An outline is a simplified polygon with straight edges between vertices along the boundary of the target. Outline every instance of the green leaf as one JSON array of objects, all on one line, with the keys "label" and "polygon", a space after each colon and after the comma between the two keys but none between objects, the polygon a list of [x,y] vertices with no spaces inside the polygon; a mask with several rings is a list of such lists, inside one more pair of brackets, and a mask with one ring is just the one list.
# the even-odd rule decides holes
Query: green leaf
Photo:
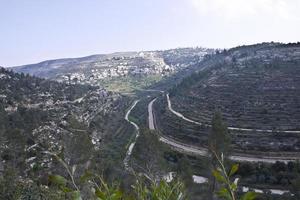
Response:
[{"label": "green leaf", "polygon": [[85,171],[85,173],[80,177],[80,181],[83,183],[87,181],[88,180],[90,180],[93,176],[94,175],[90,172],[89,171]]},{"label": "green leaf", "polygon": [[106,200],[106,196],[105,193],[104,193],[97,188],[95,191],[95,195],[102,200]]},{"label": "green leaf", "polygon": [[78,191],[74,191],[70,193],[71,199],[74,200],[81,200],[80,192]]},{"label": "green leaf", "polygon": [[66,186],[67,182],[67,180],[63,177],[59,175],[50,175],[49,177],[49,181],[54,184],[60,186]]},{"label": "green leaf", "polygon": [[234,175],[237,171],[239,168],[239,164],[234,164],[231,168],[229,175],[230,176]]},{"label": "green leaf", "polygon": [[225,188],[224,187],[220,189],[217,193],[217,195],[221,198],[228,200],[231,200],[230,192]]},{"label": "green leaf", "polygon": [[213,176],[218,180],[216,181],[226,183],[226,180],[224,176],[223,178],[223,176],[219,171],[215,170],[213,170]]},{"label": "green leaf", "polygon": [[71,193],[71,199],[74,200],[81,200],[81,196],[79,191],[75,191]]},{"label": "green leaf", "polygon": [[118,200],[122,198],[123,194],[120,190],[115,191],[112,195],[112,200]]},{"label": "green leaf", "polygon": [[230,187],[232,191],[236,191],[237,189],[237,185],[234,183],[233,182],[230,186]]},{"label": "green leaf", "polygon": [[258,195],[254,192],[248,192],[244,194],[241,198],[241,200],[254,200],[257,196]]},{"label": "green leaf", "polygon": [[60,189],[65,193],[67,193],[73,191],[73,190],[68,187],[64,186],[60,186]]}]

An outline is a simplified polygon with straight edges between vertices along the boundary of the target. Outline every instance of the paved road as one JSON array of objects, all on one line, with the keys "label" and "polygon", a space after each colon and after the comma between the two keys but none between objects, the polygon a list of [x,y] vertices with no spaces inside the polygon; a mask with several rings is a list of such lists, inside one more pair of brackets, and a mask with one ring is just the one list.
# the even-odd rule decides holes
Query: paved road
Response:
[{"label": "paved road", "polygon": [[[169,94],[166,94],[168,106],[168,109],[174,114],[178,117],[181,118],[186,121],[199,125],[204,125],[203,123],[197,122],[188,118],[187,118],[182,114],[174,110],[173,110],[169,96]],[[206,125],[210,127],[212,125]]]},{"label": "paved road", "polygon": [[[166,95],[168,104],[168,108],[172,113],[186,121],[199,125],[203,125],[208,127],[212,127],[211,126],[210,124],[206,124],[195,121],[186,117],[182,114],[174,110],[172,107],[171,101],[169,97],[169,94]],[[247,131],[250,132],[254,131],[257,132],[264,132],[271,133],[275,132],[274,130],[262,129],[252,129],[236,127],[228,127],[229,130]],[[281,131],[279,132],[286,133],[300,133],[300,131]]]},{"label": "paved road", "polygon": [[[167,137],[163,136],[159,136],[159,140],[162,142],[167,144],[175,148],[179,151],[183,151],[188,153],[195,154],[203,156],[208,156],[208,152],[207,149],[201,149],[193,147],[190,146],[179,142]],[[148,105],[148,119],[149,129],[151,130],[155,130],[154,116],[153,113],[153,104],[156,100],[156,98],[155,97]]]},{"label": "paved road", "polygon": [[129,120],[129,116],[131,112],[139,101],[140,100],[136,100],[127,112],[125,116],[125,120],[127,121],[135,127],[136,131],[136,136],[134,140],[129,146],[128,150],[127,150],[125,158],[123,162],[126,170],[129,171],[133,171],[133,170],[129,165],[130,157],[132,153],[134,147],[138,137],[139,137],[140,134],[138,125],[135,123]]},{"label": "paved road", "polygon": [[171,139],[163,136],[160,136],[159,140],[162,142],[171,146],[177,150],[181,152],[185,152],[190,154],[201,155],[199,156],[204,156],[208,157],[209,156],[208,151],[207,149],[203,148],[202,149],[187,145]]},{"label": "paved road", "polygon": [[[155,130],[154,121],[154,115],[152,114],[148,114],[149,129],[151,130]],[[153,113],[153,104],[156,100],[158,98],[153,99],[148,105],[148,113]]]},{"label": "paved road", "polygon": [[[169,145],[178,151],[196,155],[203,156],[209,156],[208,149],[194,146],[182,143],[171,138],[164,136],[160,136],[159,139],[162,142]],[[284,162],[286,163],[290,161],[294,161],[300,159],[297,157],[270,157],[262,156],[258,157],[254,155],[242,154],[244,155],[234,155],[230,157],[231,160],[245,162],[257,162],[274,163],[278,161]],[[151,130],[155,130],[153,112],[153,103],[154,103],[156,99],[153,99],[148,105],[148,111],[149,119],[149,129]],[[187,121],[200,125],[202,123],[196,122],[194,121],[185,117],[180,113],[172,109],[171,104],[168,93],[167,95],[168,105],[169,110],[177,116]]]}]

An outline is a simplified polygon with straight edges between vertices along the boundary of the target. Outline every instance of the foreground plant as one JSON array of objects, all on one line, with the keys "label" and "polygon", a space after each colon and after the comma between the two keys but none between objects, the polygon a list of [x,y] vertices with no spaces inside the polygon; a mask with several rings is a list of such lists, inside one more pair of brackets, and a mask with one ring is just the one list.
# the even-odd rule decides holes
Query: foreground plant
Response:
[{"label": "foreground plant", "polygon": [[64,193],[67,197],[67,199],[76,200],[81,200],[83,194],[81,190],[82,186],[88,187],[90,192],[89,196],[96,200],[186,200],[184,192],[184,186],[182,182],[176,179],[170,182],[164,180],[159,179],[151,178],[145,174],[141,176],[136,175],[136,183],[132,187],[134,190],[130,197],[126,196],[122,191],[119,186],[119,184],[110,184],[106,183],[102,177],[96,174],[86,171],[80,178],[80,180],[75,180],[75,175],[76,167],[69,167],[65,161],[55,154],[49,152],[45,152],[56,158],[63,166],[66,170],[69,177],[69,179],[59,175],[53,175],[49,176],[49,180],[52,184],[58,188],[60,192]]},{"label": "foreground plant", "polygon": [[136,179],[136,183],[133,187],[136,195],[137,200],[186,200],[186,197],[184,193],[184,184],[180,181],[176,179],[171,181],[172,182],[168,182],[165,180],[156,180],[145,175],[143,176],[147,178],[147,180],[146,180],[141,177],[137,177]]},{"label": "foreground plant", "polygon": [[56,185],[61,192],[65,193],[68,199],[75,200],[82,200],[82,193],[80,189],[80,185],[87,185],[90,191],[92,198],[96,200],[126,200],[118,184],[109,185],[105,182],[101,176],[92,173],[87,170],[80,178],[79,183],[76,183],[74,175],[76,170],[76,165],[70,168],[65,161],[55,154],[54,153],[46,152],[46,153],[51,155],[57,159],[63,166],[66,170],[69,176],[70,181],[67,179],[59,175],[50,175],[49,180],[52,184]]},{"label": "foreground plant", "polygon": [[238,182],[239,179],[237,177],[233,182],[232,180],[232,176],[238,171],[239,165],[237,164],[232,165],[230,170],[227,170],[224,164],[224,158],[222,153],[220,158],[218,154],[213,151],[213,153],[217,161],[218,166],[217,169],[213,170],[213,175],[216,179],[221,185],[221,187],[217,192],[217,196],[223,199],[228,200],[254,200],[257,196],[255,192],[248,192],[243,195],[242,195],[239,199],[237,194]]}]

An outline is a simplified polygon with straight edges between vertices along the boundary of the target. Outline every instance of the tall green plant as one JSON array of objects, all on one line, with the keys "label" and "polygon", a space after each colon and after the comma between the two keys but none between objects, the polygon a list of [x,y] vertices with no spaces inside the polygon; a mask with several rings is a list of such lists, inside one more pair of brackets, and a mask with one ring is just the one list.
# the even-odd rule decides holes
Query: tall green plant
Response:
[{"label": "tall green plant", "polygon": [[220,112],[216,112],[213,117],[212,122],[212,128],[211,132],[209,136],[209,141],[208,141],[210,149],[220,156],[222,152],[226,157],[229,153],[230,149],[231,139],[228,129],[227,125],[223,122],[222,117]]},{"label": "tall green plant", "polygon": [[[213,117],[212,122],[212,127],[208,140],[210,152],[212,153],[211,160],[212,169],[214,169],[218,166],[218,162],[213,154],[215,154],[220,157],[222,153],[224,156],[228,156],[230,147],[231,140],[229,132],[227,127],[225,123],[223,122],[222,117],[220,112],[216,112]],[[216,181],[214,177],[212,177],[212,182],[210,186],[211,194],[211,195],[215,192],[216,182]],[[213,196],[210,196],[210,199],[213,199]]]},{"label": "tall green plant", "polygon": [[184,192],[184,186],[182,182],[177,179],[175,179],[170,182],[168,182],[164,180],[154,180],[148,177],[147,175],[148,184],[146,180],[139,177],[136,178],[136,183],[133,187],[135,192],[136,198],[139,200],[186,200],[186,196]]},{"label": "tall green plant", "polygon": [[248,192],[243,195],[239,198],[237,194],[238,182],[239,179],[237,177],[233,182],[232,179],[234,174],[238,171],[239,165],[235,164],[231,166],[230,170],[227,170],[224,164],[224,158],[222,153],[220,158],[218,154],[214,152],[213,152],[218,164],[218,167],[214,170],[213,171],[213,175],[216,179],[221,185],[221,188],[216,192],[217,196],[223,199],[228,200],[254,200],[257,196],[255,192]]},{"label": "tall green plant", "polygon": [[90,192],[93,199],[98,200],[185,200],[186,198],[184,192],[184,186],[182,182],[176,179],[170,182],[170,183],[164,180],[157,180],[148,176],[144,175],[140,177],[136,175],[136,183],[132,186],[134,190],[132,195],[135,198],[126,196],[122,191],[117,183],[111,184],[106,183],[102,177],[96,174],[86,171],[80,178],[80,180],[75,180],[74,174],[76,169],[75,167],[70,168],[65,161],[60,158],[55,154],[47,152],[49,154],[53,156],[63,165],[67,172],[70,178],[66,178],[59,175],[53,175],[49,176],[49,181],[58,188],[61,192],[65,193],[68,197],[68,199],[77,200],[81,200],[82,196],[81,185],[84,185],[88,187]]}]

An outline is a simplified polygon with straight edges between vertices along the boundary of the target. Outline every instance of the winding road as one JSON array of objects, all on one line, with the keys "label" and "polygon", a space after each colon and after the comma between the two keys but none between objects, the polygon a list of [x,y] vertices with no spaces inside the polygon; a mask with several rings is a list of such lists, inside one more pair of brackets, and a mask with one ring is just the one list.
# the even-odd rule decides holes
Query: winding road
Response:
[{"label": "winding road", "polygon": [[[187,144],[178,141],[172,138],[163,135],[159,135],[159,140],[164,143],[170,146],[179,152],[208,157],[209,155],[208,149],[203,147],[197,147]],[[278,157],[272,156],[261,156],[246,154],[242,154],[238,155],[233,155],[229,158],[234,161],[247,162],[257,162],[274,163],[278,161],[288,163],[286,162],[292,161],[299,160],[299,157],[284,157],[276,156]],[[127,121],[135,127],[136,131],[136,135],[134,140],[129,146],[125,156],[124,163],[125,169],[129,171],[133,169],[129,166],[129,160],[136,142],[140,134],[138,125],[135,123],[129,120],[129,116],[131,112],[139,101],[140,100],[136,100],[132,105],[128,111],[126,112],[125,119]],[[172,108],[172,104],[170,99],[169,94],[166,94],[167,102],[169,111],[178,117],[188,122],[204,126],[211,127],[211,125],[198,122],[193,120],[186,117],[181,113],[176,111]],[[148,105],[148,125],[150,130],[156,130],[155,125],[155,118],[153,112],[153,105],[157,98],[154,98]],[[234,127],[228,127],[229,130],[249,131],[264,132],[273,132],[273,130],[249,129]],[[287,133],[300,133],[300,131],[281,131]],[[163,92],[164,91],[158,91]]]},{"label": "winding road", "polygon": [[[187,153],[195,155],[207,157],[209,156],[208,149],[189,145],[180,142],[165,136],[159,135],[159,140],[164,143],[170,146],[176,150],[183,153]],[[126,170],[132,172],[133,168],[129,164],[130,159],[133,149],[138,138],[140,134],[139,128],[137,124],[132,121],[130,121],[129,116],[131,112],[135,107],[140,100],[136,100],[132,105],[128,111],[126,112],[125,119],[127,121],[135,127],[136,131],[136,135],[134,140],[129,146],[125,158],[123,162]],[[284,158],[276,157],[260,157],[260,158],[249,155],[234,155],[230,157],[231,160],[245,162],[257,162],[274,163],[277,161],[286,162],[290,161],[294,161],[295,159]],[[153,112],[153,105],[157,98],[154,98],[148,105],[148,124],[150,130],[156,130],[155,125],[155,118]],[[180,113],[172,109],[170,100],[167,93],[168,107],[171,112],[175,114],[179,117],[183,119],[192,123],[203,124],[194,121],[185,117]],[[193,175],[194,183],[203,183],[207,182],[207,178],[205,177]],[[277,194],[281,195],[290,191],[284,190],[270,189],[271,194]],[[255,189],[256,193],[263,193],[263,190]],[[243,191],[245,192],[250,189],[246,187],[242,187]],[[168,176],[169,180],[171,178]]]},{"label": "winding road", "polygon": [[[178,151],[195,155],[204,156],[209,156],[208,149],[185,144],[165,136],[160,135],[159,138],[160,141],[172,147]],[[246,162],[257,162],[274,163],[278,161],[284,162],[286,163],[290,161],[294,161],[300,159],[297,157],[277,157],[271,156],[273,157],[262,156],[258,157],[253,155],[246,154],[240,155],[234,155],[230,156],[230,159],[235,161]],[[210,126],[210,125],[200,123],[193,120],[187,118],[183,115],[172,108],[171,103],[169,96],[169,94],[167,94],[168,108],[172,113],[186,121],[199,125],[203,125]],[[148,109],[149,129],[152,130],[156,130],[155,125],[153,110],[153,104],[156,100],[157,99],[153,99],[148,105]],[[237,130],[242,130],[238,128],[231,127],[231,130]],[[248,131],[253,130],[255,129],[241,129]]]},{"label": "winding road", "polygon": [[[171,146],[177,150],[183,152],[204,156],[208,156],[208,152],[206,148],[201,149],[193,147],[190,146],[179,142],[165,136],[159,135],[159,140],[162,142]],[[153,104],[156,100],[156,98],[155,97],[148,105],[148,119],[149,129],[152,130],[156,130],[155,126],[153,110]]]},{"label": "winding road", "polygon": [[127,121],[135,127],[136,131],[136,135],[134,141],[130,144],[126,153],[126,155],[123,161],[125,168],[128,171],[133,171],[133,170],[130,166],[129,164],[130,158],[131,155],[136,142],[138,137],[139,137],[140,133],[139,128],[137,124],[129,120],[129,116],[131,112],[139,101],[140,100],[136,100],[127,112],[126,111],[125,120]]},{"label": "winding road", "polygon": [[[171,100],[170,99],[169,94],[166,94],[168,106],[168,109],[174,114],[178,117],[183,119],[184,120],[198,125],[202,125],[207,127],[211,127],[211,125],[210,124],[206,124],[195,121],[186,117],[182,114],[176,111],[172,108]],[[248,131],[249,132],[255,131],[256,132],[263,132],[272,133],[277,131],[265,129],[252,129],[236,127],[228,127],[228,130]],[[279,132],[286,133],[300,133],[300,131],[289,131],[285,130],[287,131],[281,131]]]},{"label": "winding road", "polygon": [[[171,138],[159,134],[159,140],[164,143],[170,146],[174,149],[180,152],[200,156],[208,157],[209,155],[208,149],[200,147],[197,147],[185,144]],[[249,162],[257,162],[274,163],[277,161],[285,162],[294,161],[298,158],[267,157],[258,157],[251,155],[233,155],[229,158],[234,161]],[[133,149],[138,138],[140,134],[139,127],[137,124],[132,121],[130,121],[129,116],[131,112],[135,107],[140,100],[136,100],[132,105],[128,111],[126,112],[125,119],[127,121],[135,127],[136,131],[136,135],[134,140],[129,146],[125,158],[123,162],[126,170],[132,172],[133,168],[129,164],[130,159]],[[153,105],[158,98],[154,98],[148,105],[148,125],[150,130],[156,130],[155,123],[155,118],[153,110]],[[174,114],[179,117],[189,122],[194,123],[200,125],[205,125],[209,126],[211,125],[201,123],[187,118],[180,113],[172,109],[171,103],[168,93],[167,95],[168,105],[168,109]],[[207,178],[200,176],[193,175],[194,183],[203,183],[207,182]],[[270,189],[271,194],[277,194],[281,195],[285,193],[290,191],[286,190],[282,190]],[[254,190],[258,193],[262,193],[264,191],[257,189]],[[242,187],[243,191],[250,190],[246,187]],[[230,127],[233,128],[235,127]],[[246,129],[249,130],[251,129]]]}]

